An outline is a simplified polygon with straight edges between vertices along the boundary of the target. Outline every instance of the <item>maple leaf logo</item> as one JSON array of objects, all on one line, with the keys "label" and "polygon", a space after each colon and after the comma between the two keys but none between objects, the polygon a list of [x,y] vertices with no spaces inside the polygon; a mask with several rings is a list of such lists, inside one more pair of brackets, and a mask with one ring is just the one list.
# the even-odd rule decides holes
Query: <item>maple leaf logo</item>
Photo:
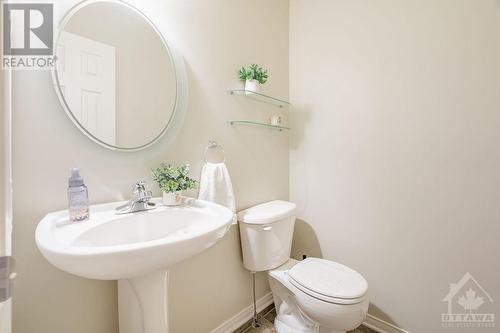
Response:
[{"label": "maple leaf logo", "polygon": [[477,296],[476,297],[476,292],[470,288],[468,289],[470,290],[466,291],[465,296],[460,296],[457,302],[460,305],[466,310],[469,310],[469,313],[472,313],[472,310],[477,310],[484,302],[484,301],[483,297]]}]

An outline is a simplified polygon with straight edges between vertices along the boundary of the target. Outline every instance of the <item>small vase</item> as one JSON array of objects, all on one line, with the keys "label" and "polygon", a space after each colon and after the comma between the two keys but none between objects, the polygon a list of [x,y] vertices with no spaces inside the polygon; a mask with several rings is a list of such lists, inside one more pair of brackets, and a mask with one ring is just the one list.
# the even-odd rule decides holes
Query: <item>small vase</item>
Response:
[{"label": "small vase", "polygon": [[182,199],[182,193],[181,191],[178,191],[174,192],[163,192],[163,203],[168,206],[174,206],[182,204],[183,200]]},{"label": "small vase", "polygon": [[281,126],[282,124],[282,117],[280,115],[276,114],[270,118],[270,124],[273,126]]},{"label": "small vase", "polygon": [[245,83],[245,88],[247,96],[249,94],[258,93],[260,88],[259,83],[257,80],[246,80]]}]

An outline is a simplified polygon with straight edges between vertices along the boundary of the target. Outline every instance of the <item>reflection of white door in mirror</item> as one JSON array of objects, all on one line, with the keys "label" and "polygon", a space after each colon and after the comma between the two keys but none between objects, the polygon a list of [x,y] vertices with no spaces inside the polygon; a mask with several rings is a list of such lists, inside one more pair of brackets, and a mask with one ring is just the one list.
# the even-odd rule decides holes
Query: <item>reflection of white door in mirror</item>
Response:
[{"label": "reflection of white door in mirror", "polygon": [[115,106],[116,102],[115,85],[115,47],[67,32],[62,32],[58,43],[57,54],[58,58],[57,65],[58,77],[61,91],[68,106],[72,111],[73,115],[80,124],[84,128],[92,135],[110,145],[114,145],[116,141],[116,113]]}]

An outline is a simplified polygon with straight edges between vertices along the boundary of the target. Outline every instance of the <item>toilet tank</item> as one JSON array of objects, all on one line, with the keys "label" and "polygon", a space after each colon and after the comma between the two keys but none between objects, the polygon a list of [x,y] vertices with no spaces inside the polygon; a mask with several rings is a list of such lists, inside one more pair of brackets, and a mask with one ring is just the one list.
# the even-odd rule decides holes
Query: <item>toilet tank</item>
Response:
[{"label": "toilet tank", "polygon": [[290,257],[291,248],[295,219],[296,204],[285,201],[277,200],[258,205],[239,212],[237,215],[239,224],[244,267],[253,272],[270,270],[275,268],[286,262]]}]

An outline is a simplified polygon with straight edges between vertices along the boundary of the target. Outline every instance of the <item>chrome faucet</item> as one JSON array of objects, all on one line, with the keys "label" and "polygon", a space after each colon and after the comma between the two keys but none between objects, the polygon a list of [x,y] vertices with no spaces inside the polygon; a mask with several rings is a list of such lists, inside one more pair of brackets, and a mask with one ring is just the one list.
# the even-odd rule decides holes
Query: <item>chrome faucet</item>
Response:
[{"label": "chrome faucet", "polygon": [[146,189],[146,183],[143,181],[139,181],[133,185],[133,198],[127,203],[123,205],[116,208],[116,214],[124,214],[137,212],[151,210],[156,208],[156,204],[150,201],[152,197],[152,192]]}]

